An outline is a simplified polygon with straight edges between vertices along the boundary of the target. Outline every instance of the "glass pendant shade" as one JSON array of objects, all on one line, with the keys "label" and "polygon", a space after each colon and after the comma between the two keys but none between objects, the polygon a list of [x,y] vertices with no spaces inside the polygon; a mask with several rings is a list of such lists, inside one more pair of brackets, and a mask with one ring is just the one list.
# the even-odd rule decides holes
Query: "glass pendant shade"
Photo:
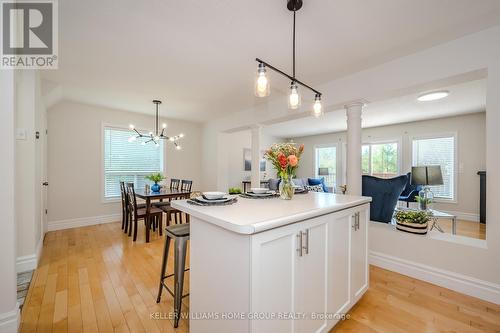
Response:
[{"label": "glass pendant shade", "polygon": [[317,118],[323,115],[322,103],[321,102],[321,97],[320,95],[316,95],[315,100],[313,107],[313,115]]},{"label": "glass pendant shade", "polygon": [[292,82],[290,89],[290,94],[288,98],[288,105],[289,109],[297,109],[300,107],[301,103],[301,97],[298,91],[298,88],[296,83]]},{"label": "glass pendant shade", "polygon": [[265,67],[263,64],[259,64],[257,75],[255,82],[255,95],[258,97],[266,97],[270,95],[270,87],[269,80],[267,76]]}]

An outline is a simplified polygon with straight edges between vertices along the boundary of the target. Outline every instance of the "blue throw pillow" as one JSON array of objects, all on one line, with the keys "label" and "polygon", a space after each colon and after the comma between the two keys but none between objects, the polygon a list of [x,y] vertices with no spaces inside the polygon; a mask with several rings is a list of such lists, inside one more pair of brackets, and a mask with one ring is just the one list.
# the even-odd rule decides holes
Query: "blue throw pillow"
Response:
[{"label": "blue throw pillow", "polygon": [[313,186],[316,185],[322,185],[323,189],[324,192],[328,192],[328,190],[326,186],[324,177],[320,177],[322,178],[308,178],[308,181],[309,185]]}]

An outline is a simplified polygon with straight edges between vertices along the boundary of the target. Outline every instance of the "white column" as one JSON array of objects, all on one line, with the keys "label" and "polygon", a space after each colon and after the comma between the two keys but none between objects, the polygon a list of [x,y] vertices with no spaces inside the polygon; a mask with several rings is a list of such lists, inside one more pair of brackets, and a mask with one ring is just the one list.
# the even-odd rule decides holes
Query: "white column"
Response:
[{"label": "white column", "polygon": [[0,192],[0,213],[2,211],[0,241],[0,296],[0,332],[17,332],[19,317],[19,310],[16,299],[16,271],[15,267],[16,259],[16,237],[14,192],[15,170],[14,116],[15,104],[15,79],[13,70],[2,70],[0,77],[0,142],[2,142],[0,149],[2,160],[0,164],[0,175],[2,178],[2,188]]},{"label": "white column", "polygon": [[261,145],[261,125],[255,125],[251,127],[251,148],[252,152],[251,157],[252,155],[251,166],[251,187],[255,188],[256,187],[260,187],[260,182],[261,178],[260,171],[260,163],[261,155],[260,157]]},{"label": "white column", "polygon": [[345,105],[347,120],[347,159],[346,164],[347,170],[346,174],[347,194],[354,195],[361,195],[362,188],[361,183],[362,170],[361,163],[362,128],[361,127],[362,121],[361,117],[362,109],[365,103],[364,101],[355,101]]}]

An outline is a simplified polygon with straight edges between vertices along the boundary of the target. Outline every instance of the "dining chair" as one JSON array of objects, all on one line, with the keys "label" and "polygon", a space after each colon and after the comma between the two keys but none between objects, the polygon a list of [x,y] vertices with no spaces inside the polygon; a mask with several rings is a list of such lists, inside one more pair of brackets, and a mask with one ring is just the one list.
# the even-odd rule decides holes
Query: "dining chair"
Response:
[{"label": "dining chair", "polygon": [[180,179],[176,179],[172,178],[170,182],[170,189],[177,189],[177,190],[179,189]]},{"label": "dining chair", "polygon": [[181,191],[184,191],[191,192],[193,181],[189,180],[182,180],[181,183]]},{"label": "dining chair", "polygon": [[[169,206],[159,206],[160,209],[166,213],[167,217],[167,221],[166,223],[168,227],[172,222],[175,224],[183,224],[183,216],[185,222],[188,223],[190,222],[190,218],[189,214],[184,213],[168,205]],[[192,185],[193,181],[189,180],[182,180],[180,184],[180,190],[183,192],[191,192]]]},{"label": "dining chair", "polygon": [[[131,215],[129,207],[129,201],[127,193],[127,187],[126,189],[127,184],[123,181],[120,181],[121,198],[122,204],[122,228],[125,234],[128,234],[128,236],[131,236],[132,229],[131,222]],[[137,208],[139,209],[146,208],[146,204],[144,203],[137,203]]]},{"label": "dining chair", "polygon": [[126,231],[126,227],[128,224],[128,209],[127,205],[126,196],[125,184],[122,180],[121,182],[120,180],[121,205],[122,203],[122,220],[121,229]]},{"label": "dining chair", "polygon": [[[139,208],[136,199],[134,185],[130,183],[126,185],[126,188],[131,219],[130,224],[130,228],[132,227],[132,222],[134,222],[133,241],[136,241],[137,237],[138,227],[138,220],[143,219],[145,224],[150,223],[149,228],[146,228],[146,233],[151,227],[151,222],[158,221],[159,226],[158,230],[161,237],[162,233],[162,225],[163,211],[153,206],[150,207],[150,220],[146,219],[146,208]],[[130,236],[131,229],[128,230]]]}]

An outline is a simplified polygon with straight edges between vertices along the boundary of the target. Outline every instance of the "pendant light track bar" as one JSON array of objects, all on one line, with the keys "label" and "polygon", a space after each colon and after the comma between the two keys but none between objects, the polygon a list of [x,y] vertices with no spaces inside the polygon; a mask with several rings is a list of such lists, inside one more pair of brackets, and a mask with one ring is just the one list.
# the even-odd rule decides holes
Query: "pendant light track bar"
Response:
[{"label": "pendant light track bar", "polygon": [[320,96],[322,95],[322,93],[313,88],[297,79],[294,77],[273,66],[262,60],[258,58],[254,59],[259,63],[262,64],[276,72],[286,77],[292,81],[312,91],[316,94]]}]

